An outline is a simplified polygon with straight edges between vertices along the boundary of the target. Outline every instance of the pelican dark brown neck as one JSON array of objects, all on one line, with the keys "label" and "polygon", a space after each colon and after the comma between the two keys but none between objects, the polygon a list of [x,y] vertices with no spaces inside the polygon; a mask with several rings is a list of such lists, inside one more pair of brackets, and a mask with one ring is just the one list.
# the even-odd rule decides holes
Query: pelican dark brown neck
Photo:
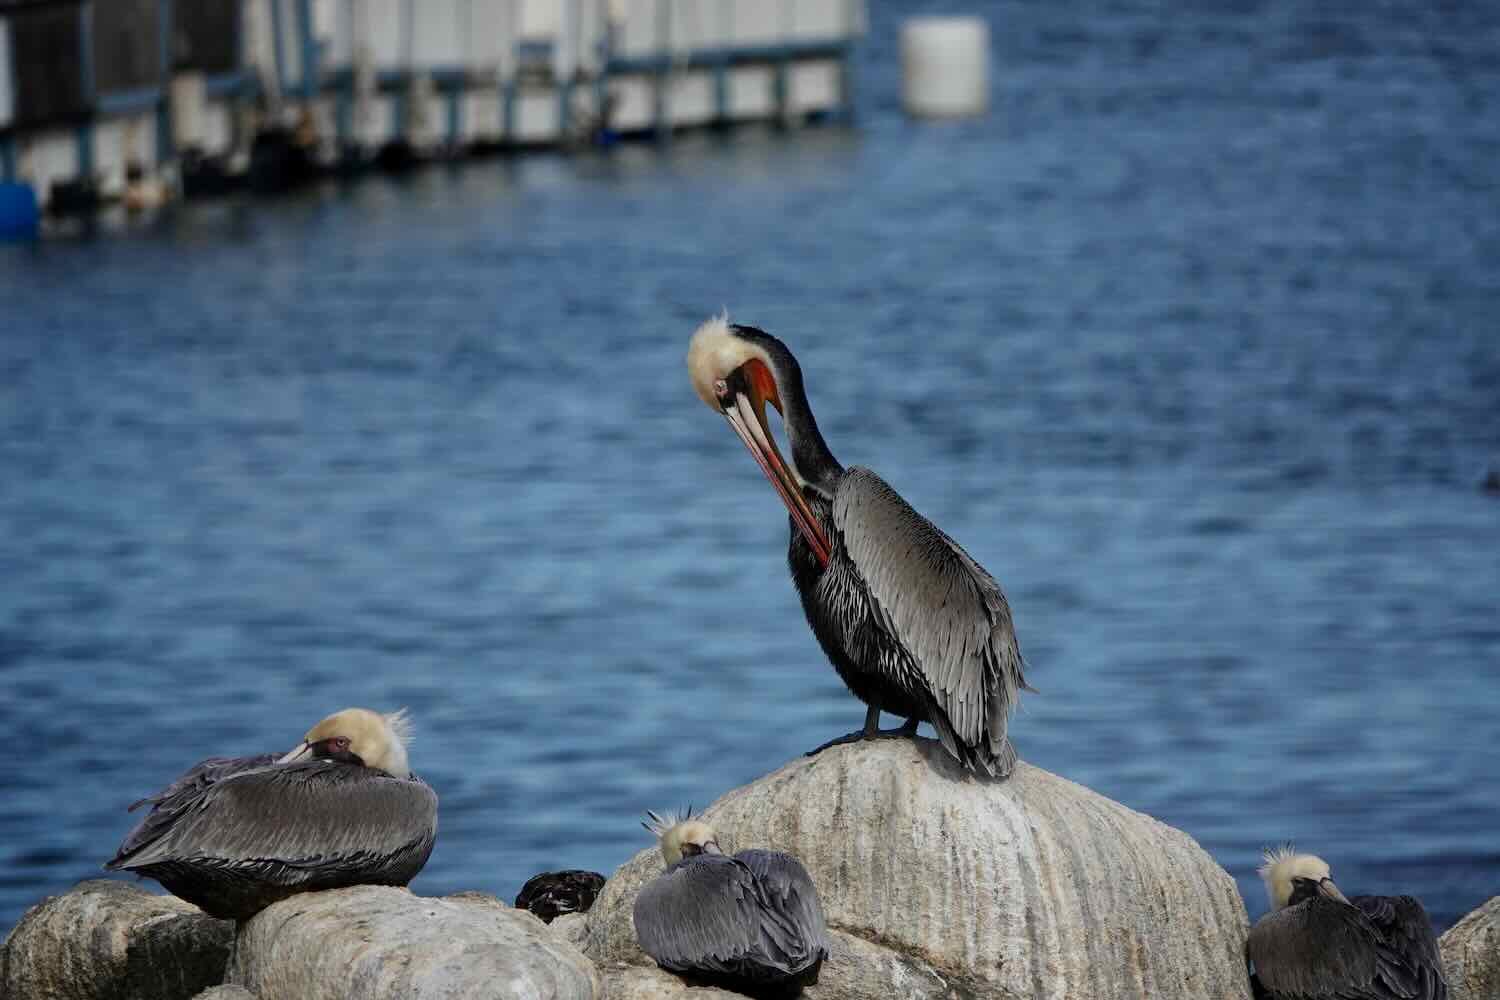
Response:
[{"label": "pelican dark brown neck", "polygon": [[763,348],[770,358],[780,397],[783,423],[791,450],[791,458],[798,475],[807,483],[830,498],[844,470],[829,448],[821,434],[807,398],[799,363],[791,352],[780,340],[758,328],[736,324],[730,328],[737,335]]}]

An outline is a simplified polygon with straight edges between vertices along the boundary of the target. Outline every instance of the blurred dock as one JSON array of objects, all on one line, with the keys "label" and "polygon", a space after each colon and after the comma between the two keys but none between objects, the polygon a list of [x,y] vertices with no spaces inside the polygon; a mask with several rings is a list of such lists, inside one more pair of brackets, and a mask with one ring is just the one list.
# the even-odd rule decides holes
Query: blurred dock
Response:
[{"label": "blurred dock", "polygon": [[52,215],[87,213],[106,201],[142,209],[179,195],[214,195],[242,186],[271,193],[332,172],[403,168],[437,158],[537,148],[578,149],[633,138],[663,139],[677,130],[764,120],[788,124],[848,115],[852,100],[851,52],[866,17],[860,0],[0,0],[0,196],[0,208],[31,203]]}]

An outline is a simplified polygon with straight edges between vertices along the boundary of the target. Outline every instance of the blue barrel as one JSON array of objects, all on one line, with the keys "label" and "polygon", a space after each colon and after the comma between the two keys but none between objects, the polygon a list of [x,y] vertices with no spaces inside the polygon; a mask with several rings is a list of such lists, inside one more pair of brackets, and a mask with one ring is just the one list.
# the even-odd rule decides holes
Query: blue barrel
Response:
[{"label": "blue barrel", "polygon": [[13,182],[0,182],[0,240],[29,240],[37,238],[39,225],[39,211],[35,192],[29,184]]}]

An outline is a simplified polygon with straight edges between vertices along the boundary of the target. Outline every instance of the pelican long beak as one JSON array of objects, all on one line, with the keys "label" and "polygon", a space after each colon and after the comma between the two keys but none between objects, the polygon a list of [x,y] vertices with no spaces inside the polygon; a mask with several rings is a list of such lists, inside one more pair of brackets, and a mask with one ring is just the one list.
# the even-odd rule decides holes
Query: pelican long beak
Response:
[{"label": "pelican long beak", "polygon": [[1349,901],[1338,888],[1331,878],[1325,877],[1319,881],[1318,888],[1319,892],[1324,896],[1347,904]]},{"label": "pelican long beak", "polygon": [[749,392],[736,392],[731,400],[725,400],[722,412],[780,496],[792,517],[822,565],[828,564],[831,547],[803,494],[800,483],[790,467],[780,454],[766,420],[765,409],[768,399],[774,403],[774,381],[763,365],[750,361],[754,367],[748,379]]},{"label": "pelican long beak", "polygon": [[288,763],[300,760],[307,759],[312,754],[312,745],[304,741],[288,753],[279,759],[277,763]]}]

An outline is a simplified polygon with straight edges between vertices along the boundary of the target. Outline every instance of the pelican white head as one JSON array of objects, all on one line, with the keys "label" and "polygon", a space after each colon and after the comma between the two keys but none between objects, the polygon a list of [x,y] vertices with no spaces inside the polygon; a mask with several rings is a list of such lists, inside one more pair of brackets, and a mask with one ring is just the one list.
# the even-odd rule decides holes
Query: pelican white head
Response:
[{"label": "pelican white head", "polygon": [[1329,865],[1316,855],[1297,853],[1291,844],[1265,850],[1258,872],[1266,887],[1270,907],[1273,912],[1317,894],[1348,903],[1331,878]]},{"label": "pelican white head", "polygon": [[764,348],[733,332],[726,310],[702,323],[695,331],[691,339],[686,361],[694,389],[704,403],[717,412],[722,412],[727,404],[724,389],[720,384],[751,360],[759,361],[769,370],[774,370],[772,359]]},{"label": "pelican white head", "polygon": [[405,710],[384,714],[361,708],[350,708],[331,714],[309,730],[299,745],[281,759],[282,763],[311,758],[329,758],[385,771],[395,777],[404,779],[410,776],[407,750],[410,744],[412,727]]},{"label": "pelican white head", "polygon": [[647,820],[641,823],[648,831],[659,838],[660,848],[664,860],[669,867],[683,858],[703,854],[722,854],[714,830],[707,823],[692,819],[690,809],[679,815],[669,813],[663,816],[651,811],[647,811]]}]

